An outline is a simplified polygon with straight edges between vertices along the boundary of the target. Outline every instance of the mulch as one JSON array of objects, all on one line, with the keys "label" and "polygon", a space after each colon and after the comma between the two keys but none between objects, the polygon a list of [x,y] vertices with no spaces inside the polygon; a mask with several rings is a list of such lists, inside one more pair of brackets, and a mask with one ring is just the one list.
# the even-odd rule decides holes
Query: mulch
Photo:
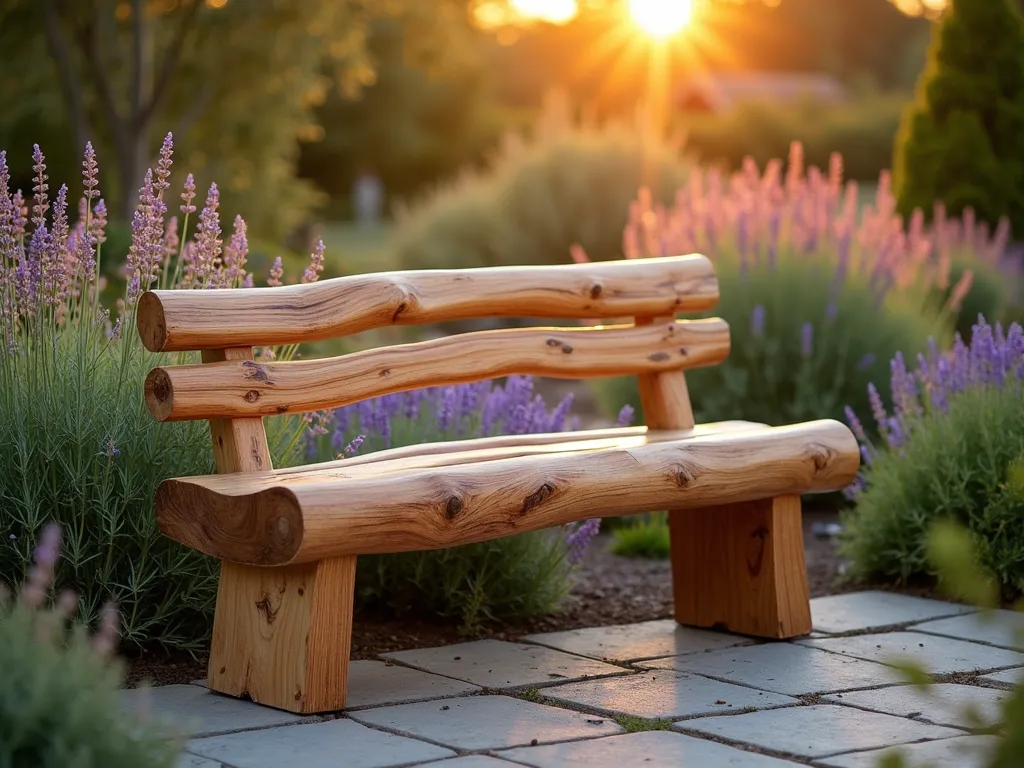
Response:
[{"label": "mulch", "polygon": [[[357,615],[353,631],[352,658],[372,659],[383,653],[416,648],[446,645],[466,640],[487,638],[515,640],[527,634],[630,623],[672,617],[672,595],[669,561],[622,558],[608,552],[608,536],[602,535],[590,545],[576,574],[574,587],[561,613],[514,625],[492,626],[470,638],[460,635],[457,627],[451,623],[409,617],[398,619],[369,615]],[[805,548],[811,596],[815,597],[864,589],[864,585],[844,584],[841,579],[841,559],[835,539],[815,536],[814,524],[836,522],[837,514],[833,511],[804,510]],[[205,658],[179,654],[147,653],[128,659],[127,686],[132,687],[147,679],[154,685],[186,683],[205,677]],[[900,589],[911,594],[929,595],[929,588]],[[892,589],[885,586],[871,586],[880,589]]]}]

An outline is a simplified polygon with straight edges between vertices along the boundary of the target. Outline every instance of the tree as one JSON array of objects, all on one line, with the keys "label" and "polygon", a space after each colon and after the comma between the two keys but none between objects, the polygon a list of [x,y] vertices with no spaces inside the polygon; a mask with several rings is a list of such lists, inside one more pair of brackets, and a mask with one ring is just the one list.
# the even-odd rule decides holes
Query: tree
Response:
[{"label": "tree", "polygon": [[895,150],[894,179],[900,212],[907,216],[917,207],[930,213],[935,203],[942,201],[951,213],[958,215],[970,206],[981,220],[994,224],[1005,214],[1018,235],[1024,234],[1024,19],[1011,0],[953,0],[934,27],[927,65],[918,85],[917,102],[906,112]]},{"label": "tree", "polygon": [[373,63],[366,46],[367,25],[374,16],[400,16],[415,26],[418,57],[442,56],[451,41],[443,27],[452,17],[437,6],[466,9],[467,0],[426,4],[415,0],[67,0],[8,0],[0,5],[0,50],[4,50],[4,77],[0,77],[0,97],[7,103],[33,103],[43,94],[60,93],[59,125],[43,125],[40,110],[0,118],[0,140],[20,116],[22,123],[14,135],[62,133],[73,139],[77,155],[87,139],[97,145],[109,176],[102,179],[109,206],[124,220],[131,215],[132,198],[166,131],[174,132],[179,166],[195,171],[200,182],[219,181],[225,209],[243,201],[246,214],[257,233],[277,238],[297,224],[321,195],[314,186],[295,177],[301,142],[317,141],[324,135],[314,112],[336,86],[349,96],[374,79]]}]

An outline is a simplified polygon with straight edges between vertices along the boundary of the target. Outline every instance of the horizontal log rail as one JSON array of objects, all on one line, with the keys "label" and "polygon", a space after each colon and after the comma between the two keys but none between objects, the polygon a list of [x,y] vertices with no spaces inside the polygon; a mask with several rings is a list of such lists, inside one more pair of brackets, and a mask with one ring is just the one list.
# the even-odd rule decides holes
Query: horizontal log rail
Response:
[{"label": "horizontal log rail", "polygon": [[825,420],[792,426],[705,436],[590,452],[529,456],[450,466],[308,483],[282,481],[272,488],[234,496],[211,490],[212,478],[190,478],[165,481],[157,492],[157,516],[161,530],[170,537],[216,558],[263,567],[311,562],[340,556],[426,550],[482,541],[585,519],[638,513],[652,509],[697,509],[770,497],[837,490],[851,483],[859,467],[858,443],[848,428],[837,421]]},{"label": "horizontal log rail", "polygon": [[162,421],[249,417],[308,412],[338,407],[376,396],[425,387],[458,384],[512,375],[529,375],[578,379],[681,370],[721,363],[729,353],[729,329],[724,320],[716,319],[679,321],[641,327],[513,329],[467,333],[424,342],[375,349],[334,358],[266,363],[248,360],[155,368],[146,379],[146,401],[153,416]]},{"label": "horizontal log rail", "polygon": [[709,309],[718,302],[718,285],[711,262],[705,256],[691,255],[635,260],[578,264],[394,272],[338,278],[310,284],[264,288],[221,290],[165,290],[146,292],[140,300],[136,327],[146,347],[152,351],[179,351],[301,343],[353,334],[380,327],[496,317],[566,318],[656,316]]}]

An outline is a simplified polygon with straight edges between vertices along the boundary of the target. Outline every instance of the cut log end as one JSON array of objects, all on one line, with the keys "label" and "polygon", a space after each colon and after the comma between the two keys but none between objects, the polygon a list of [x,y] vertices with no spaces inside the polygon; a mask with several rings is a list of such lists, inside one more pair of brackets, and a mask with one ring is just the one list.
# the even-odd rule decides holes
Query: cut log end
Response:
[{"label": "cut log end", "polygon": [[145,347],[152,352],[160,352],[165,350],[168,342],[168,334],[163,304],[157,294],[151,291],[147,291],[140,297],[138,306],[136,323],[138,332]]},{"label": "cut log end", "polygon": [[174,395],[172,378],[165,368],[154,368],[147,376],[144,389],[146,404],[152,416],[159,421],[167,421],[172,416],[174,408]]},{"label": "cut log end", "polygon": [[287,488],[276,487],[240,498],[225,497],[194,484],[177,480],[167,480],[159,486],[156,496],[157,522],[162,533],[172,539],[219,559],[255,566],[280,566],[290,564],[300,548],[304,534],[303,516],[295,495]]}]

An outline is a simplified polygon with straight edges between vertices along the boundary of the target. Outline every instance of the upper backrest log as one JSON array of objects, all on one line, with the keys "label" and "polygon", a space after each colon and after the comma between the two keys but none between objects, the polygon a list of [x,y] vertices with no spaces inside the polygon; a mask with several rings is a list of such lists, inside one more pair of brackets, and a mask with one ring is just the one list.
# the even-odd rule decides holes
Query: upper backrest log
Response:
[{"label": "upper backrest log", "polygon": [[150,410],[159,420],[242,418],[334,408],[374,396],[423,387],[463,383],[515,374],[581,378],[658,373],[721,362],[729,352],[728,326],[719,319],[675,322],[675,313],[708,310],[718,301],[718,285],[711,262],[701,255],[553,266],[395,272],[346,277],[309,284],[255,289],[151,291],[141,296],[136,324],[144,345],[151,351],[219,350],[295,344],[358,333],[375,328],[490,317],[583,318],[636,318],[634,325],[590,328],[525,328],[467,333],[436,340],[382,348],[332,358],[276,362],[242,359],[155,368],[146,380],[146,397]]}]

